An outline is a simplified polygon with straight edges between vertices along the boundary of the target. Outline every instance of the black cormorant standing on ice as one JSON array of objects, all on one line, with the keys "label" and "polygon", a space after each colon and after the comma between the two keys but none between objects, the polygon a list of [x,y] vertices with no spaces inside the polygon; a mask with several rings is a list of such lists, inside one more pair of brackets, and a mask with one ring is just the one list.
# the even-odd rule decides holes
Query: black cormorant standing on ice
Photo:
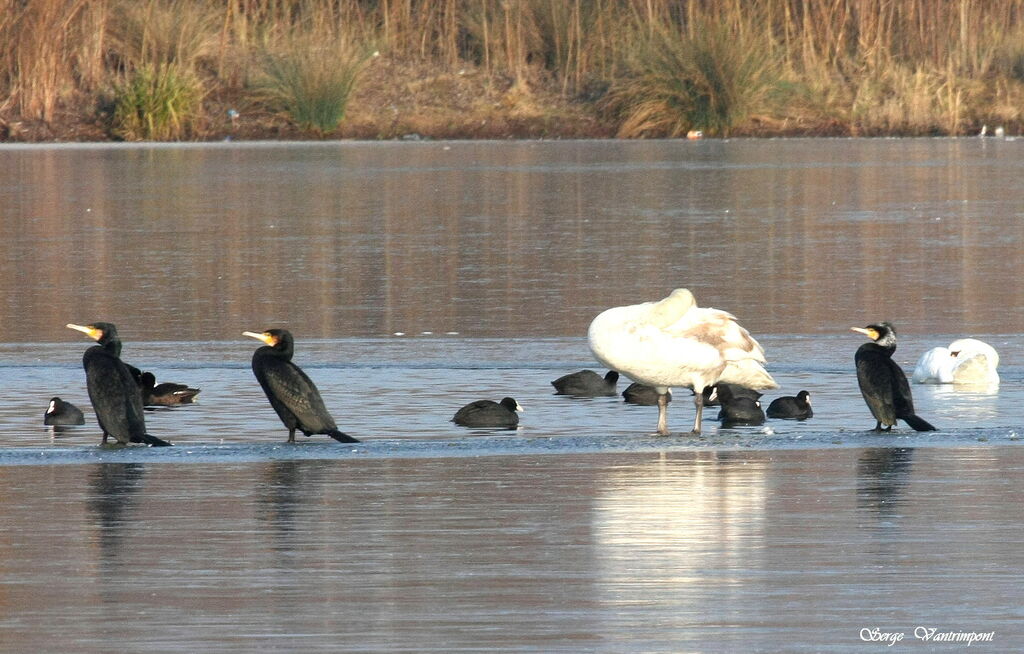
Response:
[{"label": "black cormorant standing on ice", "polygon": [[113,436],[120,444],[141,443],[152,446],[167,446],[172,444],[146,433],[141,390],[132,368],[120,360],[121,344],[114,324],[102,322],[97,322],[89,325],[66,324],[68,328],[80,331],[97,341],[97,345],[88,348],[83,357],[83,363],[86,373],[88,394],[99,424],[103,432],[103,443],[107,442],[108,436]]},{"label": "black cormorant standing on ice", "polygon": [[295,443],[295,429],[301,430],[307,437],[314,434],[325,434],[340,442],[353,443],[360,441],[338,430],[335,421],[327,410],[318,389],[309,377],[291,360],[294,352],[294,339],[290,332],[284,329],[270,329],[259,333],[245,331],[243,335],[258,339],[266,344],[255,350],[252,360],[252,369],[272,406],[289,432],[288,443]]},{"label": "black cormorant standing on ice", "polygon": [[864,399],[876,420],[875,431],[889,431],[899,418],[918,431],[934,431],[935,427],[916,415],[909,384],[905,373],[892,357],[896,347],[896,333],[894,327],[886,321],[851,330],[862,334],[873,341],[862,345],[856,351],[855,360],[859,385]]}]

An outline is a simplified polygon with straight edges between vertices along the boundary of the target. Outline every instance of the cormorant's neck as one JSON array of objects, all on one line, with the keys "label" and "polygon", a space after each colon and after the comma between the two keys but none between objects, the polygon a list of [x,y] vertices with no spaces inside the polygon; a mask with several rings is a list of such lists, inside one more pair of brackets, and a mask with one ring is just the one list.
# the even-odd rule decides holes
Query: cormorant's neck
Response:
[{"label": "cormorant's neck", "polygon": [[263,354],[287,361],[292,359],[294,350],[294,346],[286,343],[280,343],[274,346],[264,346],[259,349]]},{"label": "cormorant's neck", "polygon": [[113,338],[115,339],[104,339],[97,344],[106,352],[118,358],[122,349],[122,345],[119,339]]},{"label": "cormorant's neck", "polygon": [[858,348],[863,351],[875,351],[886,354],[886,355],[891,357],[897,347],[894,340],[887,344],[884,341],[865,343]]},{"label": "cormorant's neck", "polygon": [[890,332],[881,337],[879,340],[875,341],[879,346],[890,350],[891,351],[895,351],[896,347],[896,336]]}]

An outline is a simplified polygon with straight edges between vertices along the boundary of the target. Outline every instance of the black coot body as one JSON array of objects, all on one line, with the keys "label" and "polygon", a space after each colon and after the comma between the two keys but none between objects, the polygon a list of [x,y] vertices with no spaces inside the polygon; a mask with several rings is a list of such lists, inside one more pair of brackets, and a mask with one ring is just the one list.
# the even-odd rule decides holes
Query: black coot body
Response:
[{"label": "black coot body", "polygon": [[[625,402],[638,405],[647,406],[652,406],[657,405],[659,395],[655,387],[637,382],[633,382],[622,393]],[[666,402],[671,402],[671,393],[668,393]]]},{"label": "black coot body", "polygon": [[905,373],[892,358],[896,348],[896,331],[888,321],[869,325],[865,328],[850,328],[867,336],[872,342],[861,345],[855,355],[858,382],[864,399],[876,421],[875,431],[889,431],[899,418],[918,431],[933,431],[935,427],[916,415],[909,384]]},{"label": "black coot body", "polygon": [[704,406],[720,406],[719,389],[725,389],[735,398],[745,397],[755,401],[759,401],[763,394],[761,392],[735,384],[724,382],[720,382],[712,386],[706,387],[703,391],[703,402]]},{"label": "black coot body", "polygon": [[770,404],[766,412],[768,418],[804,420],[813,416],[809,392],[805,390],[801,390],[796,396],[786,396],[774,399]]},{"label": "black coot body", "polygon": [[88,325],[67,324],[69,328],[86,333],[98,343],[87,349],[83,357],[83,365],[85,369],[89,396],[98,422],[103,432],[103,443],[107,442],[108,436],[113,436],[120,444],[141,443],[153,446],[167,446],[171,444],[146,433],[142,396],[135,370],[120,359],[122,345],[117,333],[116,326],[110,323],[99,322]]},{"label": "black coot body", "polygon": [[63,400],[59,397],[53,397],[50,401],[48,408],[44,414],[44,425],[51,426],[70,426],[83,425],[85,422],[83,413],[79,408],[72,404]]},{"label": "black coot body", "polygon": [[617,394],[617,382],[620,374],[612,369],[603,377],[591,370],[582,370],[577,372],[565,375],[551,382],[556,390],[556,394],[583,397],[613,396]]},{"label": "black coot body", "polygon": [[459,425],[469,427],[484,427],[515,428],[519,422],[518,411],[522,409],[512,397],[505,397],[499,403],[491,400],[480,400],[472,402],[459,409],[453,417],[452,422]]},{"label": "black coot body", "polygon": [[752,398],[747,394],[734,395],[732,385],[720,383],[717,387],[717,394],[720,407],[718,418],[722,423],[722,427],[727,428],[737,426],[758,426],[763,424],[765,420],[765,415],[758,400]]},{"label": "black coot body", "polygon": [[289,432],[287,443],[295,443],[295,430],[301,430],[304,435],[325,434],[340,442],[351,443],[360,441],[338,430],[335,421],[326,408],[318,389],[309,377],[291,360],[294,353],[294,339],[290,332],[284,329],[270,329],[260,333],[244,331],[243,334],[266,343],[254,352],[252,360],[252,369],[272,406]]}]

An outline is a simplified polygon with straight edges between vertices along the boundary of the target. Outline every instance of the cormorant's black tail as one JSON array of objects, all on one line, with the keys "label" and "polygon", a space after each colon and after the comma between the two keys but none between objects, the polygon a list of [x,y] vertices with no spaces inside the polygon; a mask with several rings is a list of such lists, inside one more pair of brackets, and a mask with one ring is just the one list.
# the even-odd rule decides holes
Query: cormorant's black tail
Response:
[{"label": "cormorant's black tail", "polygon": [[915,415],[909,415],[900,417],[911,427],[917,431],[936,431],[935,427],[925,420]]},{"label": "cormorant's black tail", "polygon": [[154,436],[147,434],[143,434],[141,438],[142,442],[149,446],[156,447],[171,446],[171,443],[163,440]]},{"label": "cormorant's black tail", "polygon": [[335,429],[327,431],[326,434],[334,439],[339,442],[346,443],[357,443],[361,441],[352,437],[346,434]]}]

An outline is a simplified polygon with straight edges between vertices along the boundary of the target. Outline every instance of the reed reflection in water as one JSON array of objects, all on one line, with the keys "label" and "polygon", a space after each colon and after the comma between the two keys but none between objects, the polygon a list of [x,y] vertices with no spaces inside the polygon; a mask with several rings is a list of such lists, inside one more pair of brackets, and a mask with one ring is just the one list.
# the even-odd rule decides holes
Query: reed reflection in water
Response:
[{"label": "reed reflection in water", "polygon": [[1024,289],[1015,282],[1024,272],[1018,251],[1024,236],[1023,141],[970,139],[804,140],[795,141],[241,144],[188,146],[6,147],[0,161],[0,227],[5,235],[0,271],[0,300],[19,321],[16,341],[65,341],[64,322],[104,319],[118,323],[127,340],[233,339],[239,330],[289,325],[300,337],[376,336],[396,332],[458,332],[467,336],[579,336],[600,309],[659,297],[678,285],[692,288],[701,304],[735,312],[754,333],[812,333],[836,331],[886,316],[907,333],[1016,333],[1023,317]]}]

